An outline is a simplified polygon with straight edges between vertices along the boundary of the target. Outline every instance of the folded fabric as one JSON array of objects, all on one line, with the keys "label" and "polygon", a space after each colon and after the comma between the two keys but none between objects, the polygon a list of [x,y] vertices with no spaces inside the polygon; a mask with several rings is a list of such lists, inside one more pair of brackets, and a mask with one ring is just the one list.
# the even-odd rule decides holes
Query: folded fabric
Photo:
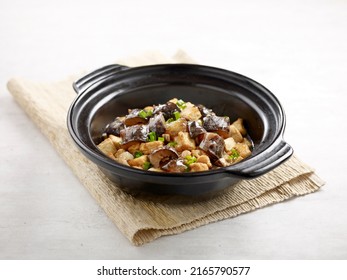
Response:
[{"label": "folded fabric", "polygon": [[[232,188],[219,195],[208,200],[201,201],[173,200],[169,197],[161,197],[154,199],[149,199],[142,197],[135,197],[124,192],[111,183],[96,166],[81,154],[69,136],[66,125],[66,117],[68,109],[75,96],[71,83],[82,75],[78,74],[61,81],[52,83],[45,83],[16,78],[11,79],[8,83],[8,89],[18,103],[47,138],[106,213],[124,235],[135,245],[141,245],[164,235],[177,234],[209,223],[228,218],[297,196],[304,195],[318,190],[324,183],[314,172],[312,168],[305,164],[294,155],[282,165],[267,174],[255,179],[242,181]],[[172,57],[167,57],[157,52],[151,52],[117,61],[119,63],[130,66],[135,66],[162,63],[195,63],[184,51],[179,51]]]}]

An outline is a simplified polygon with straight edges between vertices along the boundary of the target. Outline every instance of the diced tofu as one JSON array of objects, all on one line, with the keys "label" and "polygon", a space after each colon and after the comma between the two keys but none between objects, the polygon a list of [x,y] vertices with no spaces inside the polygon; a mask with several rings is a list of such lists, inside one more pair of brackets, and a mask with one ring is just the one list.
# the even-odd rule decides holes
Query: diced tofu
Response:
[{"label": "diced tofu", "polygon": [[200,119],[202,115],[201,115],[200,111],[197,107],[190,103],[186,103],[189,104],[193,105],[192,106],[188,106],[184,109],[182,110],[180,114],[181,116],[182,117],[190,121],[195,121]]},{"label": "diced tofu", "polygon": [[148,112],[150,111],[153,111],[154,110],[153,106],[148,106],[143,109]]},{"label": "diced tofu", "polygon": [[239,162],[243,160],[244,158],[242,156],[238,156],[237,158],[230,157],[227,153],[224,157],[224,158],[228,164],[229,165],[231,165]]},{"label": "diced tofu", "polygon": [[170,134],[164,134],[166,133],[162,134],[162,136],[166,142],[170,142],[171,140]]},{"label": "diced tofu", "polygon": [[196,148],[195,141],[191,138],[190,137],[188,132],[179,132],[177,136],[174,139],[174,140],[177,144],[175,147],[175,149],[179,152],[186,150],[193,150]]},{"label": "diced tofu", "polygon": [[128,163],[128,161],[134,159],[134,156],[130,153],[129,152],[122,149],[121,149],[116,152],[115,157],[117,161],[126,165],[130,165]]},{"label": "diced tofu", "polygon": [[109,137],[112,141],[114,145],[116,148],[117,149],[119,149],[121,146],[122,139],[119,137],[112,134],[110,134]]},{"label": "diced tofu", "polygon": [[130,160],[134,158],[134,156],[130,153],[126,151],[122,153],[118,156],[118,158],[128,160]]},{"label": "diced tofu", "polygon": [[242,118],[238,118],[237,120],[232,123],[232,125],[233,125],[238,129],[242,136],[246,136],[247,132],[245,128],[243,123],[243,119]]},{"label": "diced tofu", "polygon": [[144,156],[140,156],[140,157],[129,160],[128,159],[128,164],[133,167],[140,167],[142,170],[145,163],[146,162],[148,162],[148,156],[146,155],[142,155]]},{"label": "diced tofu", "polygon": [[237,142],[242,142],[243,138],[242,135],[238,129],[233,125],[233,124],[229,126],[229,136],[233,138],[235,141],[235,142],[239,143]]},{"label": "diced tofu", "polygon": [[114,160],[116,160],[116,159],[113,153],[110,153],[106,155],[108,156],[108,157]]},{"label": "diced tofu", "polygon": [[246,138],[244,138],[242,142],[242,143],[246,144],[251,150],[252,146],[253,146],[251,141]]},{"label": "diced tofu", "polygon": [[163,146],[163,142],[161,141],[153,141],[151,142],[141,143],[139,150],[144,154],[147,155],[151,154],[153,151]]},{"label": "diced tofu", "polygon": [[104,140],[99,144],[96,146],[106,155],[113,154],[117,152],[117,150],[113,142],[110,138],[107,138]]},{"label": "diced tofu", "polygon": [[192,156],[198,157],[197,158],[202,155],[207,155],[206,152],[200,149],[196,149],[198,150],[192,150],[192,152],[191,150]]},{"label": "diced tofu", "polygon": [[236,159],[235,159],[233,163],[236,163],[242,161],[244,158],[241,156],[240,156]]},{"label": "diced tofu", "polygon": [[132,154],[134,155],[137,150],[138,152],[140,148],[140,144],[142,144],[138,142],[134,144],[130,146],[129,146],[127,150]]},{"label": "diced tofu", "polygon": [[224,139],[225,147],[225,151],[227,151],[227,152],[233,149],[236,144],[236,143],[233,137],[228,137],[230,138]]},{"label": "diced tofu", "polygon": [[118,158],[121,154],[125,152],[125,150],[124,149],[120,149],[116,151],[118,152],[115,153],[115,157]]},{"label": "diced tofu", "polygon": [[179,118],[178,120],[171,122],[166,125],[166,130],[165,134],[169,134],[171,138],[171,139],[178,135],[179,132],[187,132],[187,121],[183,118]]},{"label": "diced tofu", "polygon": [[191,151],[187,150],[183,150],[185,151],[182,151],[181,156],[183,158],[188,157],[186,156],[191,156]]},{"label": "diced tofu", "polygon": [[128,162],[127,161],[127,160],[119,158],[116,158],[116,161],[124,165],[129,166]]},{"label": "diced tofu", "polygon": [[194,162],[196,163],[193,163],[189,165],[191,173],[192,172],[205,171],[209,170],[209,168],[207,164],[198,162]]},{"label": "diced tofu", "polygon": [[168,101],[169,102],[176,104],[178,101],[178,99],[177,98],[174,98]]},{"label": "diced tofu", "polygon": [[152,167],[148,169],[148,171],[161,172],[165,172],[159,168],[156,168]]},{"label": "diced tofu", "polygon": [[239,155],[243,158],[245,158],[251,155],[251,151],[248,146],[247,144],[243,143],[236,143],[235,147],[234,148],[238,151]]},{"label": "diced tofu", "polygon": [[202,155],[198,157],[196,163],[202,163],[206,164],[210,169],[212,166],[210,159],[207,155]]}]

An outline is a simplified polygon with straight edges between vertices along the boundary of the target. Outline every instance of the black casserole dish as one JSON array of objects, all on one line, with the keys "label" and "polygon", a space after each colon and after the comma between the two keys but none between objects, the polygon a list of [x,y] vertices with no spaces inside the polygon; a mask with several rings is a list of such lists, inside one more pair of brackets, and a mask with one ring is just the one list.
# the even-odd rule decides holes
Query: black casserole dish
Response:
[{"label": "black casserole dish", "polygon": [[[119,187],[131,193],[142,193],[199,196],[213,194],[233,185],[242,179],[250,179],[265,174],[289,158],[293,152],[292,148],[282,139],[285,126],[285,117],[282,107],[277,99],[268,89],[251,79],[236,73],[222,69],[207,66],[187,64],[164,64],[131,68],[120,65],[110,65],[97,70],[76,81],[73,85],[75,90],[78,94],[70,107],[67,118],[68,130],[77,145],[84,155],[96,164],[105,174],[111,180]],[[163,173],[140,170],[120,164],[104,155],[96,146],[101,140],[101,136],[105,127],[109,123],[117,116],[126,115],[128,108],[142,108],[148,105],[163,103],[174,97],[180,98],[186,101],[202,104],[219,114],[228,116],[232,119],[243,118],[248,132],[254,143],[254,148],[250,157],[234,165],[204,172],[188,173]]]}]

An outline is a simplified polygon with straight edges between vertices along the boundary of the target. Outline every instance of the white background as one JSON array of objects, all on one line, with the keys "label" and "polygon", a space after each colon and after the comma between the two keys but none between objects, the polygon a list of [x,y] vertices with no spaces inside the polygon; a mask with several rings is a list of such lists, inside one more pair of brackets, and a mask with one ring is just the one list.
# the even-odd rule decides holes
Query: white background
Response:
[{"label": "white background", "polygon": [[[121,1],[117,0],[81,1],[64,0],[56,1],[34,1],[0,0],[0,199],[0,259],[279,259],[347,259],[347,185],[346,181],[347,59],[347,2],[342,0],[320,1],[152,1]],[[132,246],[83,187],[44,137],[16,103],[6,89],[6,83],[12,77],[23,77],[39,81],[56,81],[85,69],[91,70],[125,57],[139,54],[148,50],[158,50],[169,57],[178,49],[183,49],[200,63],[233,70],[252,78],[269,88],[281,101],[287,116],[286,141],[292,145],[297,156],[313,167],[326,182],[321,191],[234,218],[205,226],[179,235],[164,237],[142,247]]]}]

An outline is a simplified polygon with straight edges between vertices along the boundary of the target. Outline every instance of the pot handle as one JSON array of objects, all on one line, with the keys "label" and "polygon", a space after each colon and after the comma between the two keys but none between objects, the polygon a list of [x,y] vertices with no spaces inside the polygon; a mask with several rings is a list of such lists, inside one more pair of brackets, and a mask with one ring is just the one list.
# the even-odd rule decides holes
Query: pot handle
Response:
[{"label": "pot handle", "polygon": [[123,65],[115,64],[111,64],[98,69],[88,74],[74,82],[73,83],[73,88],[77,94],[79,94],[83,92],[88,88],[94,84],[99,82],[112,75],[116,73],[129,68],[129,67]]},{"label": "pot handle", "polygon": [[293,154],[293,150],[291,146],[282,139],[275,142],[264,152],[247,161],[236,164],[227,168],[227,172],[234,176],[238,176],[245,179],[249,179],[257,177],[262,175],[270,171],[282,163],[289,158]]}]

